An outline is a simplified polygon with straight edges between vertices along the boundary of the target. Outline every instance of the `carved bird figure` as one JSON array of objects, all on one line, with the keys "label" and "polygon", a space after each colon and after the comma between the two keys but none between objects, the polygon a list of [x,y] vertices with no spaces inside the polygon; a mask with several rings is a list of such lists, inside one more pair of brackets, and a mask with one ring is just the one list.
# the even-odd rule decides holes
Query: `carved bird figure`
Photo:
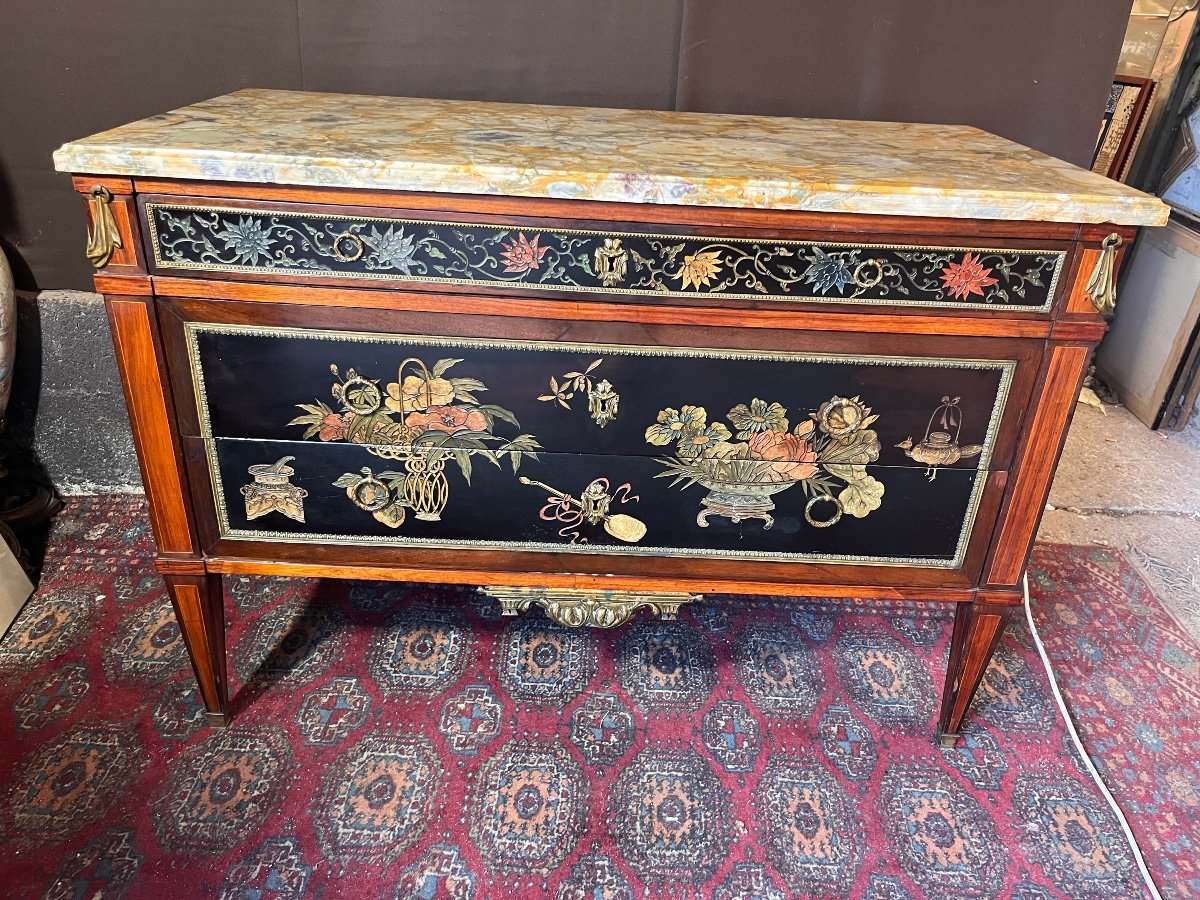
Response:
[{"label": "carved bird figure", "polygon": [[938,467],[953,465],[961,460],[970,458],[981,454],[983,445],[968,445],[962,448],[950,436],[948,432],[932,432],[923,440],[915,444],[910,436],[896,445],[910,458],[927,466],[925,473],[929,481],[935,480]]}]

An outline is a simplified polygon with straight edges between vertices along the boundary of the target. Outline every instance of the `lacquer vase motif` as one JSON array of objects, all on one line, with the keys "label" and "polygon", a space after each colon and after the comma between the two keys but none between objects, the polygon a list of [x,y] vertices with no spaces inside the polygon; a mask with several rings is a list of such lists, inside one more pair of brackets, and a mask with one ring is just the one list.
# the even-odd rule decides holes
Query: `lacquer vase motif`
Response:
[{"label": "lacquer vase motif", "polygon": [[696,518],[698,526],[707,527],[709,516],[727,517],[734,522],[760,518],[766,530],[773,525],[774,496],[800,484],[807,498],[803,516],[815,528],[831,527],[845,515],[862,518],[881,506],[885,486],[868,472],[867,465],[879,459],[880,443],[876,432],[868,427],[879,418],[859,398],[833,397],[789,430],[788,410],[782,404],[755,398],[748,404],[739,404],[726,413],[737,434],[720,421],[709,422],[706,409],[697,405],[663,409],[644,435],[649,444],[674,447],[675,455],[658,460],[667,469],[657,477],[673,477],[672,485],[699,485],[707,490]]}]

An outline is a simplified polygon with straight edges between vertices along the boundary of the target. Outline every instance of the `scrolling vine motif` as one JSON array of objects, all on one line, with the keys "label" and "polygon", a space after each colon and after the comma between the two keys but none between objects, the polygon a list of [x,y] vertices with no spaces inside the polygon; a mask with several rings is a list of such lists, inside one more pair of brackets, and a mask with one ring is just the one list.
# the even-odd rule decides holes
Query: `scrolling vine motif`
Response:
[{"label": "scrolling vine motif", "polygon": [[405,279],[433,283],[466,283],[608,293],[683,296],[707,295],[837,302],[882,302],[938,306],[1001,305],[1047,309],[1064,259],[1064,251],[985,249],[801,242],[572,230],[533,230],[494,225],[344,217],[148,204],[155,261],[159,266],[216,271],[247,270],[320,274],[328,277]]}]

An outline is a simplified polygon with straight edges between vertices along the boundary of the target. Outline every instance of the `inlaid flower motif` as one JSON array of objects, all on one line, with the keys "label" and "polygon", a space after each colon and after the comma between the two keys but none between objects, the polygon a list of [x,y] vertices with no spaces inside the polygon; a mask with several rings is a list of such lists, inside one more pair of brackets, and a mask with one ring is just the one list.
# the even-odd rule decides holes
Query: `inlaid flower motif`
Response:
[{"label": "inlaid flower motif", "polygon": [[649,444],[663,446],[679,441],[691,433],[704,427],[707,417],[706,411],[703,407],[685,406],[680,410],[669,408],[660,411],[657,417],[657,423],[646,429],[645,438]]},{"label": "inlaid flower motif", "polygon": [[681,289],[692,287],[698,290],[702,287],[709,287],[711,278],[721,271],[720,251],[707,251],[684,257],[683,262],[673,277],[681,280]]},{"label": "inlaid flower motif", "polygon": [[755,433],[769,430],[784,431],[788,430],[788,421],[786,417],[786,409],[776,402],[769,404],[758,398],[754,398],[748,407],[746,404],[739,404],[729,411],[727,417],[739,431],[736,438],[743,441]]},{"label": "inlaid flower motif", "polygon": [[386,388],[387,396],[384,401],[386,407],[396,412],[408,413],[448,404],[454,399],[455,389],[450,380],[441,377],[428,379],[418,375],[410,375],[405,377],[401,383],[389,383]]},{"label": "inlaid flower motif", "polygon": [[695,457],[703,455],[709,450],[728,440],[731,434],[728,428],[719,422],[715,422],[685,434],[680,440],[677,446],[679,454],[684,457]]},{"label": "inlaid flower motif", "polygon": [[824,432],[836,437],[847,435],[869,423],[870,410],[856,397],[851,399],[835,396],[818,409],[817,418]]},{"label": "inlaid flower motif", "polygon": [[524,233],[519,233],[517,237],[504,246],[500,255],[501,259],[506,265],[503,271],[507,273],[517,273],[539,269],[542,258],[549,248],[539,246],[540,235],[535,235],[531,242]]},{"label": "inlaid flower motif", "polygon": [[413,412],[406,417],[405,423],[408,427],[424,431],[435,430],[452,434],[461,431],[483,432],[488,430],[488,422],[484,414],[476,409],[448,406],[430,406],[425,412]]},{"label": "inlaid flower motif", "polygon": [[812,420],[806,420],[792,433],[781,431],[761,431],[751,436],[748,443],[750,457],[772,463],[769,480],[784,481],[797,481],[809,478],[818,473],[817,454],[810,439],[814,427]]},{"label": "inlaid flower motif", "polygon": [[269,248],[273,242],[268,232],[264,231],[261,221],[252,218],[240,217],[236,224],[222,219],[223,230],[214,233],[215,237],[223,241],[226,249],[233,250],[237,256],[237,262],[243,262],[256,266],[260,257],[270,258]]},{"label": "inlaid flower motif", "polygon": [[964,254],[961,264],[951,260],[942,271],[941,278],[951,297],[965,300],[972,294],[984,297],[984,288],[998,283],[997,278],[989,277],[993,269],[982,267],[977,255],[968,252]]},{"label": "inlaid flower motif", "polygon": [[339,414],[331,413],[323,417],[319,434],[319,439],[323,441],[331,441],[345,439],[354,413]]},{"label": "inlaid flower motif", "polygon": [[416,250],[413,236],[405,236],[403,228],[396,230],[393,226],[382,232],[373,226],[370,235],[363,239],[373,250],[370,261],[376,268],[392,268],[406,275],[411,274],[411,268]]},{"label": "inlaid flower motif", "polygon": [[813,247],[813,255],[806,257],[810,264],[810,268],[806,271],[804,280],[807,284],[812,284],[817,292],[824,294],[831,288],[835,288],[839,291],[853,282],[852,273],[841,258],[829,255],[819,247]]}]

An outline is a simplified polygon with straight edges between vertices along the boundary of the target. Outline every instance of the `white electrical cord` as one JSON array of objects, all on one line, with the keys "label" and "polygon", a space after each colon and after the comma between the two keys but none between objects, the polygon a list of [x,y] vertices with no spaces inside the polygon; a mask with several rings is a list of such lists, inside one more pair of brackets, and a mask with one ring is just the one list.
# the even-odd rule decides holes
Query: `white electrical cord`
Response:
[{"label": "white electrical cord", "polygon": [[1024,599],[1023,603],[1028,627],[1045,670],[1054,696],[1069,734],[1087,770],[1105,798],[1119,821],[1137,864],[1140,873],[1151,896],[1156,900],[1163,900],[1146,866],[1139,846],[1122,811],[1098,772],[1080,739],[1068,710],[1054,674],[1047,654],[1032,617],[1028,575],[1023,580]]}]

